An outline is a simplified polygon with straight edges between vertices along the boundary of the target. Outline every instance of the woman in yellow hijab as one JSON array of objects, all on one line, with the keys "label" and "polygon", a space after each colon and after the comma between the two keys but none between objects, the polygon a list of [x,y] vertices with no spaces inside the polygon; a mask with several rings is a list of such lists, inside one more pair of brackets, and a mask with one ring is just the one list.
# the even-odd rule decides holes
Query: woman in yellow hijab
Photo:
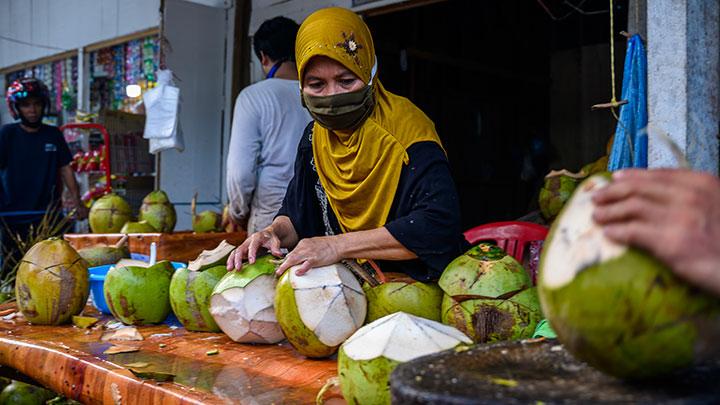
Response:
[{"label": "woman in yellow hijab", "polygon": [[277,273],[300,264],[299,275],[315,267],[332,264],[344,259],[376,260],[384,272],[403,272],[419,280],[436,279],[451,260],[462,253],[465,243],[461,233],[458,200],[442,145],[431,120],[410,101],[386,91],[377,77],[377,64],[372,37],[367,26],[355,13],[343,8],[326,8],[313,13],[301,24],[296,41],[296,58],[301,87],[301,100],[314,119],[307,128],[298,148],[294,177],[290,183],[281,209],[271,226],[250,236],[228,259],[228,269],[241,269],[243,259],[253,263],[259,249],[263,248],[280,257],[282,248],[292,249]]}]

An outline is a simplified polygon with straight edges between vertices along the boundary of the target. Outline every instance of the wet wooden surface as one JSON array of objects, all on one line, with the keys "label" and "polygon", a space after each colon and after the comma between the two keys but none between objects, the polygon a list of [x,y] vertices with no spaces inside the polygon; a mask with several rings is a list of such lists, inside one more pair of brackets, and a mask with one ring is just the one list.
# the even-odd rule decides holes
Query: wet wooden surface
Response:
[{"label": "wet wooden surface", "polygon": [[[46,326],[30,325],[21,317],[9,319],[12,315],[0,318],[0,364],[16,369],[49,388],[84,403],[131,404],[307,404],[314,403],[316,395],[327,380],[337,374],[336,359],[310,360],[296,354],[287,343],[276,345],[248,345],[233,342],[223,334],[192,332],[167,324],[137,327],[145,339],[141,341],[102,342],[103,327],[87,330],[71,326]],[[139,379],[130,372],[131,367],[139,370],[174,374],[174,382],[160,382]],[[114,344],[137,347],[137,352],[113,354],[102,353]],[[15,304],[0,305],[0,314],[11,312]],[[88,306],[85,314],[100,317],[97,311]],[[113,318],[102,316],[101,325]],[[208,355],[211,350],[218,350],[218,354]]]},{"label": "wet wooden surface", "polygon": [[[187,231],[168,233],[151,233],[129,234],[128,245],[130,252],[142,254],[150,256],[150,243],[155,242],[157,249],[157,258],[186,263],[196,258],[204,250],[214,249],[223,239],[233,245],[237,246],[243,242],[247,235],[245,231],[228,233],[207,233],[197,234]],[[98,244],[113,245],[121,239],[124,234],[65,234],[64,239],[70,243],[75,249],[90,247]]]}]

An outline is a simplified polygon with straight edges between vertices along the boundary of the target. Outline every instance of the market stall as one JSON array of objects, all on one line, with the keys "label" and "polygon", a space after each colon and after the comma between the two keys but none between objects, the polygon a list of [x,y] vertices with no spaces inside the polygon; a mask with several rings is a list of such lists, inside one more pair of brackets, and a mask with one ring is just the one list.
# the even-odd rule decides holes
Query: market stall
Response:
[{"label": "market stall", "polygon": [[[427,227],[418,240],[439,242],[427,249],[406,249],[416,257],[451,245],[460,246],[431,278],[387,272],[373,260],[348,255],[299,273],[309,259],[298,254],[302,264],[290,267],[290,259],[259,254],[253,264],[233,256],[248,234],[227,227],[226,212],[197,210],[197,196],[190,204],[191,229],[175,229],[184,201],[174,201],[158,187],[156,164],[142,135],[143,106],[123,92],[131,85],[147,91],[155,86],[158,42],[148,35],[98,45],[87,50],[90,83],[88,101],[103,127],[67,127],[66,135],[76,155],[75,168],[92,204],[88,229],[37,242],[26,250],[13,291],[2,291],[10,302],[0,305],[0,363],[71,399],[91,403],[255,403],[398,404],[690,402],[715,403],[719,397],[720,299],[675,274],[657,254],[610,238],[593,217],[599,192],[614,182],[607,173],[613,142],[605,129],[571,166],[584,165],[576,174],[566,170],[535,172],[533,151],[543,153],[544,139],[537,139],[522,121],[538,121],[548,129],[546,95],[554,83],[549,70],[565,44],[551,51],[532,44],[561,37],[555,28],[538,31],[537,15],[522,13],[519,3],[486,14],[480,38],[425,38],[424,29],[411,29],[413,47],[377,40],[379,55],[396,55],[388,46],[402,46],[400,64],[383,72],[385,83],[410,77],[409,93],[427,103],[445,125],[447,156],[461,175],[421,190],[426,194],[457,181],[466,191],[464,207],[477,213],[463,240],[447,216]],[[317,239],[342,238],[354,229],[331,232],[328,194],[317,185],[342,185],[342,177],[309,183],[311,202],[317,196],[324,215]],[[414,27],[436,27],[439,10],[446,25],[463,9],[430,0],[437,8],[415,11]],[[397,36],[397,21],[410,20],[383,10],[368,20],[389,36]],[[528,39],[520,50],[495,40],[497,32],[505,32],[498,15],[521,27],[510,35]],[[543,225],[521,221],[482,223],[478,218],[505,219],[527,213],[529,199],[541,211],[529,217]],[[494,42],[488,49],[507,53],[504,58],[492,58],[459,40]],[[532,199],[525,191],[513,192],[521,175],[531,173],[534,180]],[[353,56],[359,48],[355,36],[344,33],[343,52]],[[181,155],[182,165],[201,173],[210,163],[193,161]],[[332,165],[312,155],[307,167],[316,173]],[[436,234],[453,228],[458,243],[446,243]],[[166,172],[183,184],[191,182],[179,170]],[[528,99],[505,93],[507,88],[536,95]],[[535,14],[555,16],[541,1]],[[390,221],[373,229],[355,228],[359,232],[387,230]],[[539,76],[533,72],[536,60],[546,61]],[[196,80],[187,62],[186,85]],[[412,217],[407,228],[420,228],[420,221]],[[467,97],[468,89],[489,99]],[[586,105],[569,97],[562,104]],[[612,108],[619,107],[613,84]],[[297,241],[282,246],[300,251]],[[370,203],[351,213],[371,211]],[[226,263],[236,263],[238,269],[227,271]],[[292,202],[305,207],[306,199],[298,198]],[[511,59],[516,69],[500,64]],[[483,78],[469,84],[468,75]],[[391,193],[376,200],[390,202]],[[466,20],[456,26],[475,27]],[[542,58],[530,59],[534,49]],[[512,132],[497,128],[511,124]],[[446,35],[458,32],[440,27]]]}]

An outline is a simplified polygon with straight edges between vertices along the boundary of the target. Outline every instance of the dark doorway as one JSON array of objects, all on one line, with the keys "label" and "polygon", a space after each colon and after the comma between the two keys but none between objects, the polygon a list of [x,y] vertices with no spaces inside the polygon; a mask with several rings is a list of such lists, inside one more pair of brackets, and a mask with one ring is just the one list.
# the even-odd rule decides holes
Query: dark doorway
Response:
[{"label": "dark doorway", "polygon": [[[566,168],[574,170],[604,154],[605,146],[616,125],[609,112],[590,112],[590,105],[610,100],[609,18],[607,0],[545,0],[541,1],[513,0],[497,1],[449,0],[365,17],[374,37],[379,64],[379,78],[390,91],[408,97],[434,121],[446,149],[460,196],[464,228],[495,221],[517,219],[536,208],[536,195],[549,168]],[[616,1],[615,32],[627,29],[627,1]],[[625,37],[616,35],[617,89],[621,87]]]}]

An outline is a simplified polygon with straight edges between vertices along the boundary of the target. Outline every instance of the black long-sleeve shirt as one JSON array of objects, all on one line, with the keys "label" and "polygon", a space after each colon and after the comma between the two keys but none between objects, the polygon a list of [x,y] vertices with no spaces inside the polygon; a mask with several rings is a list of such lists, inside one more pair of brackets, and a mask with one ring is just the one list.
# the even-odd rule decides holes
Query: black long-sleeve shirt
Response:
[{"label": "black long-sleeve shirt", "polygon": [[[376,261],[383,272],[401,272],[421,281],[436,280],[450,261],[464,252],[468,246],[461,233],[460,209],[457,194],[446,157],[442,149],[435,142],[420,142],[408,147],[409,164],[403,166],[393,202],[385,227],[403,246],[417,255],[418,259],[403,261]],[[289,217],[300,239],[318,236],[340,234],[341,229],[320,182],[313,160],[311,123],[306,129],[299,145],[294,170],[294,176],[289,185],[282,206],[278,214]]]}]

